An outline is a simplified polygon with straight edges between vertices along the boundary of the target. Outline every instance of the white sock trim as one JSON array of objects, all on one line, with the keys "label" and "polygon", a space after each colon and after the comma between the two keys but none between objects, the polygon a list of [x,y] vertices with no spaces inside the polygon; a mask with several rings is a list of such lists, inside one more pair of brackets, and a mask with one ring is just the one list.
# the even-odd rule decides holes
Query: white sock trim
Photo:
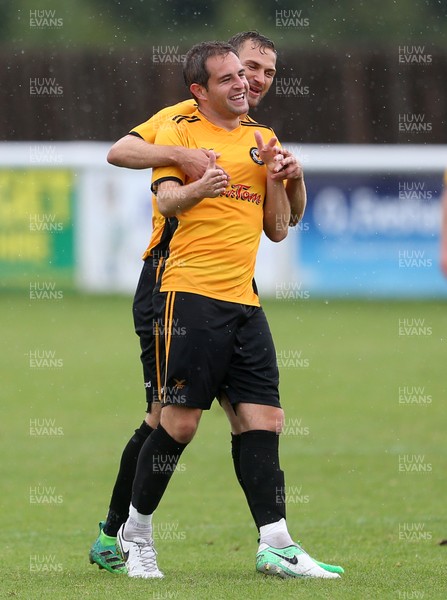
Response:
[{"label": "white sock trim", "polygon": [[263,536],[265,536],[274,533],[282,532],[287,531],[287,527],[286,522],[284,518],[283,518],[278,521],[270,524],[265,525],[260,527],[260,534],[261,540]]},{"label": "white sock trim", "polygon": [[129,510],[129,517],[134,521],[136,525],[141,526],[146,528],[152,525],[152,514],[146,515],[139,513],[135,507],[131,503]]},{"label": "white sock trim", "polygon": [[269,524],[260,527],[260,543],[265,543],[270,546],[278,548],[283,548],[293,544],[293,541],[288,531],[287,524],[284,518],[279,520],[279,521]]}]

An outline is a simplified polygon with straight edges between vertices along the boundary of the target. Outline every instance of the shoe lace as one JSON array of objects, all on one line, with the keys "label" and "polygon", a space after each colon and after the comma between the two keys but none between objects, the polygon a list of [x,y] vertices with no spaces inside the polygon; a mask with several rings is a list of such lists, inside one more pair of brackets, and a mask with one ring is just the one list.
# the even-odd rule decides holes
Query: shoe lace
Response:
[{"label": "shoe lace", "polygon": [[146,569],[151,571],[158,570],[156,559],[157,553],[153,545],[153,542],[149,542],[141,538],[138,538],[133,541],[138,545],[141,565]]}]

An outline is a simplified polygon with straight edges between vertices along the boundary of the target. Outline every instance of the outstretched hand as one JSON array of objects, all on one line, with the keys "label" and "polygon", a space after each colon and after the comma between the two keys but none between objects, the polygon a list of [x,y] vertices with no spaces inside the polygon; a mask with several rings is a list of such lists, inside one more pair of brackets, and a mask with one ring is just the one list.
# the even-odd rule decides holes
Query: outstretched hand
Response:
[{"label": "outstretched hand", "polygon": [[261,159],[271,173],[278,173],[283,167],[284,156],[283,155],[281,149],[277,144],[278,141],[276,137],[271,138],[269,142],[265,143],[260,132],[255,130],[254,134],[258,149],[259,155]]},{"label": "outstretched hand", "polygon": [[272,180],[279,180],[290,179],[299,180],[303,179],[304,174],[303,169],[301,163],[297,159],[288,149],[282,148],[281,152],[284,158],[284,159],[281,163],[281,168],[272,175]]}]

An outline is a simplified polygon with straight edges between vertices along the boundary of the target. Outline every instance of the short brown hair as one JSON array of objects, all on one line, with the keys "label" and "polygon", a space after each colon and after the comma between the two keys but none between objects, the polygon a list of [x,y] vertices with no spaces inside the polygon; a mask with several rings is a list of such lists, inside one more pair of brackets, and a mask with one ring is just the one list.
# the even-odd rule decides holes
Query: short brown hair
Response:
[{"label": "short brown hair", "polygon": [[199,43],[195,45],[187,52],[184,63],[183,72],[185,83],[188,89],[193,82],[207,88],[207,86],[210,75],[206,67],[206,62],[208,58],[215,56],[225,56],[232,52],[238,57],[237,51],[231,44],[224,42],[211,41]]},{"label": "short brown hair", "polygon": [[253,42],[255,47],[259,47],[260,51],[265,51],[266,48],[272,50],[276,54],[276,50],[274,42],[257,31],[253,29],[253,31],[240,32],[231,37],[227,42],[237,50],[235,51],[239,51],[242,46],[245,42],[249,40]]}]

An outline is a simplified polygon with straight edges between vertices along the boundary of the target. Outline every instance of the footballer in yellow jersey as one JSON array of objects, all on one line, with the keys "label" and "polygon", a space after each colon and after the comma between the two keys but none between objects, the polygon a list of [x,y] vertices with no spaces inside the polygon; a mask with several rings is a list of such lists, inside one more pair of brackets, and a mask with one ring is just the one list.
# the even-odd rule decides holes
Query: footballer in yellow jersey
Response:
[{"label": "footballer in yellow jersey", "polygon": [[[149,246],[144,255],[144,263],[133,306],[136,330],[140,338],[148,412],[145,419],[130,440],[124,450],[106,521],[100,523],[100,534],[90,550],[90,561],[113,573],[125,573],[121,557],[116,555],[115,544],[117,530],[127,517],[136,462],[142,445],[159,421],[160,404],[152,408],[153,392],[152,379],[155,383],[154,364],[152,294],[157,266],[165,254],[165,249],[172,233],[154,202],[153,221],[154,229]],[[187,100],[162,110],[147,121],[136,127],[112,147],[108,157],[109,162],[118,166],[135,169],[154,167],[158,165],[178,164],[200,177],[206,165],[204,152],[186,152],[176,147],[176,154],[172,156],[172,149],[167,156],[163,148],[153,146],[157,132],[163,127],[165,121],[177,115],[191,115],[197,107],[195,100]],[[234,35],[230,42],[239,51],[241,60],[245,66],[249,89],[248,99],[251,108],[256,107],[268,91],[275,75],[276,52],[272,42],[257,32],[245,32]],[[292,207],[295,182],[300,185],[299,179],[302,173],[299,163],[290,155],[290,163],[284,174],[288,184],[288,193]],[[232,435],[232,457],[237,476],[240,482],[239,465],[239,435]],[[292,225],[297,223],[301,217],[305,207],[305,186],[301,181],[301,198],[296,205]],[[338,569],[333,567],[321,564],[323,568]]]},{"label": "footballer in yellow jersey", "polygon": [[[160,213],[166,217],[177,217],[178,224],[170,243],[170,253],[153,298],[158,346],[157,358],[158,378],[163,387],[161,397],[164,404],[159,425],[149,437],[140,452],[133,484],[129,517],[117,533],[117,547],[125,562],[129,578],[163,578],[158,567],[152,532],[152,517],[159,505],[182,454],[195,435],[203,411],[209,409],[214,398],[224,393],[241,419],[239,466],[240,480],[260,535],[256,571],[281,577],[339,578],[339,574],[318,564],[290,537],[285,518],[286,490],[278,452],[278,425],[284,418],[279,401],[276,355],[267,320],[250,287],[259,239],[263,229],[274,242],[285,238],[291,209],[282,181],[273,177],[284,167],[284,157],[270,132],[258,130],[252,137],[251,125],[243,126],[239,119],[248,109],[247,96],[249,87],[240,61],[233,47],[220,42],[206,42],[195,46],[187,53],[184,68],[185,82],[198,102],[199,111],[187,117],[180,115],[172,128],[157,134],[156,143],[176,145],[183,142],[188,148],[210,148],[208,168],[200,179],[188,182],[180,171],[170,168],[154,169],[153,184]],[[160,473],[161,460],[169,456],[169,468]],[[220,155],[218,167],[215,152]]]}]

